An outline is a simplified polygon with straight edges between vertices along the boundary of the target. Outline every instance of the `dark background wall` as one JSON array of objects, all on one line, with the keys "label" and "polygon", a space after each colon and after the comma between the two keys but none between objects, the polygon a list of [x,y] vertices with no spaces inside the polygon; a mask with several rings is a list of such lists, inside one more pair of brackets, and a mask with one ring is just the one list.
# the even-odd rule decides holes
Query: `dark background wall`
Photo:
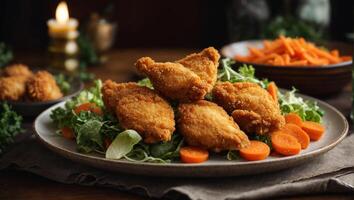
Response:
[{"label": "dark background wall", "polygon": [[[119,24],[118,32],[115,45],[116,48],[131,47],[201,47],[211,45],[219,47],[223,45],[229,41],[226,12],[232,1],[200,0],[180,0],[176,1],[156,0],[147,1],[135,0],[118,0],[114,1],[104,0],[67,0],[71,16],[79,19],[82,25],[88,18],[91,12],[102,11],[106,6],[110,4],[114,5],[115,9],[111,18]],[[55,9],[59,1],[55,0],[0,0],[0,41],[4,41],[9,44],[15,49],[24,50],[40,50],[46,48],[48,41],[46,22],[49,18],[54,18]],[[332,10],[331,23],[329,30],[330,40],[345,40],[345,33],[349,32],[353,32],[354,16],[353,12],[354,8],[354,1],[337,1],[331,0],[331,6]],[[287,11],[282,5],[283,0],[273,0],[268,2],[272,17],[273,16],[294,10],[290,8]],[[296,6],[296,1],[292,0],[291,6]]]}]

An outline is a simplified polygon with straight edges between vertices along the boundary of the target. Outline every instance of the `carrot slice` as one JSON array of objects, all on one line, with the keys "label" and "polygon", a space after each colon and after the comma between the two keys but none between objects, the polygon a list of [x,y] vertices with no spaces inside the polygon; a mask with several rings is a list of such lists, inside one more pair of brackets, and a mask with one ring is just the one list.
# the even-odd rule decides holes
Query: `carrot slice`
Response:
[{"label": "carrot slice", "polygon": [[272,133],[271,138],[272,145],[275,151],[279,153],[280,154],[287,156],[294,155],[298,154],[301,150],[301,145],[294,136],[288,134],[283,132],[284,131],[277,131]]},{"label": "carrot slice", "polygon": [[201,148],[188,146],[189,147],[182,147],[179,152],[180,154],[181,161],[185,163],[199,163],[203,162],[207,160],[209,156],[209,152],[206,150]]},{"label": "carrot slice", "polygon": [[251,161],[262,160],[268,157],[270,153],[270,149],[268,145],[260,141],[255,140],[251,140],[249,146],[245,148],[240,149],[240,156],[245,159]]},{"label": "carrot slice", "polygon": [[78,114],[83,111],[90,111],[99,115],[102,115],[103,114],[101,108],[99,107],[94,103],[87,102],[89,103],[84,103],[76,107],[74,110],[75,113]]},{"label": "carrot slice", "polygon": [[298,125],[300,128],[302,125],[302,119],[298,114],[294,113],[289,113],[284,116],[286,123],[290,123]]},{"label": "carrot slice", "polygon": [[268,85],[267,90],[268,92],[277,103],[278,101],[278,89],[275,83],[274,82],[270,82]]},{"label": "carrot slice", "polygon": [[302,124],[301,128],[309,135],[310,139],[316,141],[320,139],[324,133],[325,132],[325,128],[322,124],[310,121],[304,121]]},{"label": "carrot slice", "polygon": [[67,139],[71,139],[70,140],[75,138],[74,134],[72,129],[68,127],[63,127],[61,130],[62,136]]},{"label": "carrot slice", "polygon": [[310,138],[306,132],[304,131],[298,126],[294,124],[288,123],[290,124],[286,124],[282,129],[284,132],[295,137],[300,144],[302,149],[306,149],[309,146],[310,142]]}]

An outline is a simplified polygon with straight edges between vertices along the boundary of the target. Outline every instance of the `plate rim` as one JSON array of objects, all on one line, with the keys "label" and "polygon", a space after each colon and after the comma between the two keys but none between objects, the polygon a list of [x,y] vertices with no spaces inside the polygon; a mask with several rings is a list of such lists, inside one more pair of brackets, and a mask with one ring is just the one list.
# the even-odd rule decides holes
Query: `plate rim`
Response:
[{"label": "plate rim", "polygon": [[98,157],[93,155],[85,154],[68,150],[59,146],[54,146],[47,142],[42,138],[38,132],[37,127],[37,123],[39,123],[39,119],[47,112],[55,107],[58,107],[65,103],[67,100],[63,102],[58,103],[50,107],[37,116],[33,124],[33,129],[37,139],[48,148],[54,152],[59,154],[67,158],[78,162],[82,161],[83,162],[88,159],[97,160],[101,162],[119,164],[127,166],[143,166],[160,168],[182,168],[191,167],[196,168],[225,167],[241,166],[269,164],[277,164],[288,161],[293,161],[297,159],[301,160],[305,160],[309,157],[316,156],[319,154],[324,153],[330,150],[340,143],[348,134],[349,126],[348,121],[340,111],[331,105],[321,100],[306,95],[300,94],[302,98],[303,97],[310,100],[315,100],[319,102],[327,107],[336,113],[342,120],[344,124],[343,131],[339,134],[340,136],[333,142],[328,145],[303,154],[299,154],[294,156],[283,157],[272,160],[249,161],[239,162],[235,162],[231,161],[227,163],[224,162],[220,163],[208,163],[208,165],[204,165],[200,163],[195,163],[191,164],[185,163],[158,163],[138,162],[134,162],[126,160],[119,160],[107,159],[103,157]]}]

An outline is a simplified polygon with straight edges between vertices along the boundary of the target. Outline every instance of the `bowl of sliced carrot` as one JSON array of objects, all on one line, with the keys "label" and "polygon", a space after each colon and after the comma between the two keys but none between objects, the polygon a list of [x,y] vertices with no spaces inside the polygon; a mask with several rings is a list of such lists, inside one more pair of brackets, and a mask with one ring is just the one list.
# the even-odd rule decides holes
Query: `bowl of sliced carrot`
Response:
[{"label": "bowl of sliced carrot", "polygon": [[274,40],[252,40],[233,43],[223,47],[221,51],[223,56],[231,58],[236,61],[236,66],[240,66],[244,64],[249,64],[254,66],[258,77],[265,78],[276,81],[280,87],[289,89],[293,86],[302,92],[312,95],[319,96],[334,94],[341,91],[341,89],[350,83],[351,77],[352,58],[353,50],[351,45],[340,43],[328,43],[324,46],[316,45],[302,38],[289,38],[282,36]]}]

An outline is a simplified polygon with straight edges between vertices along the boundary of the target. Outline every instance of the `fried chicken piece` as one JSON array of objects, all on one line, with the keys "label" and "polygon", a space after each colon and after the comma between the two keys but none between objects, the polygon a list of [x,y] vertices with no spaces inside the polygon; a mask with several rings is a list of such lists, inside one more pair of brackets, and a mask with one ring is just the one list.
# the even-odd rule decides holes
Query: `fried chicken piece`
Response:
[{"label": "fried chicken piece", "polygon": [[218,152],[224,150],[233,150],[245,147],[249,145],[249,141],[247,136],[244,132],[240,130],[238,126],[230,116],[226,112],[223,108],[214,103],[203,100],[196,101],[198,102],[180,104],[178,108],[179,116],[177,124],[180,133],[184,136],[184,140],[191,146],[197,146]]},{"label": "fried chicken piece", "polygon": [[32,76],[33,74],[31,70],[29,70],[28,66],[21,64],[12,64],[14,65],[7,66],[3,71],[4,76],[9,76],[7,77],[14,76],[21,76],[26,77],[28,78]]},{"label": "fried chicken piece", "polygon": [[208,85],[203,82],[200,77],[191,70],[178,63],[167,62],[165,63],[158,63],[153,60],[149,57],[143,57],[138,60],[136,64],[137,69],[141,72],[145,73],[149,78],[153,84],[154,88],[161,94],[164,96],[174,100],[187,101],[192,101],[196,100],[203,99],[207,93],[208,89]]},{"label": "fried chicken piece", "polygon": [[182,59],[175,62],[168,62],[162,63],[156,62],[149,57],[140,58],[136,63],[136,68],[141,72],[148,76],[152,82],[155,89],[161,93],[164,96],[174,100],[187,101],[194,101],[203,99],[206,94],[211,91],[217,77],[217,69],[220,56],[214,48],[210,47],[197,54],[192,54]]},{"label": "fried chicken piece", "polygon": [[270,94],[265,90],[255,83],[245,82],[234,83],[224,82],[222,83],[217,83],[213,91],[213,98],[216,103],[224,108],[227,112],[232,113],[232,116],[241,129],[247,133],[266,134],[282,127],[285,123],[284,117],[281,114],[278,102],[274,101]]},{"label": "fried chicken piece", "polygon": [[26,91],[26,82],[27,78],[26,77],[18,76],[15,76],[11,77],[0,77],[0,100],[5,100],[16,101],[21,99],[24,95]]},{"label": "fried chicken piece", "polygon": [[211,91],[217,79],[217,69],[219,65],[220,54],[218,52],[215,48],[211,47],[205,49],[199,53],[195,53],[187,56],[184,58],[177,61],[176,62],[181,64],[185,67],[190,69],[198,75],[202,80],[202,81],[208,85],[208,89],[207,92]]},{"label": "fried chicken piece", "polygon": [[36,74],[29,78],[27,82],[27,92],[28,96],[31,100],[38,101],[46,101],[58,99],[62,97],[63,95],[54,78],[49,72],[45,71],[38,71]]},{"label": "fried chicken piece", "polygon": [[168,103],[168,102],[158,95],[155,91],[148,88],[140,86],[136,83],[116,83],[108,79],[103,85],[102,91],[104,103],[108,109],[115,112],[118,119],[122,127],[126,129],[134,129],[144,138],[144,142],[149,143],[153,143],[161,141],[169,141],[175,129],[174,113],[172,108]]}]

